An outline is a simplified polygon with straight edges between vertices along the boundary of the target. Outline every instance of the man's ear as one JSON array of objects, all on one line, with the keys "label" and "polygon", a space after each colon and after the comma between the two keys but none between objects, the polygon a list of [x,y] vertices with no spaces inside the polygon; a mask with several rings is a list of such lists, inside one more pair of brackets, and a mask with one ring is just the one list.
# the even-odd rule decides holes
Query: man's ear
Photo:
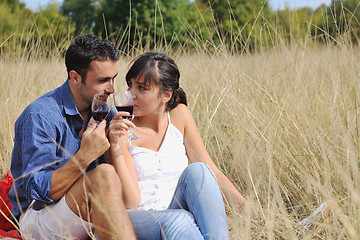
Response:
[{"label": "man's ear", "polygon": [[81,77],[75,70],[71,70],[69,73],[69,75],[70,81],[74,83],[75,84],[81,83],[82,81]]},{"label": "man's ear", "polygon": [[171,99],[173,92],[172,90],[165,92],[161,95],[163,95],[162,98],[162,102],[165,103],[166,103]]}]

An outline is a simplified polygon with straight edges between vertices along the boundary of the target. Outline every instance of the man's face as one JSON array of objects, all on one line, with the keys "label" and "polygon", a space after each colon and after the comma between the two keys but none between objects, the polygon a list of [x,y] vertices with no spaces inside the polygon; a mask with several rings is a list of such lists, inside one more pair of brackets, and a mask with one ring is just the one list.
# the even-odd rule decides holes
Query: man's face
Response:
[{"label": "man's face", "polygon": [[108,61],[93,61],[90,63],[90,67],[86,75],[86,80],[80,84],[79,88],[79,92],[82,100],[83,101],[90,105],[92,101],[93,95],[97,93],[114,94],[114,78],[118,75],[117,67],[118,61]]}]

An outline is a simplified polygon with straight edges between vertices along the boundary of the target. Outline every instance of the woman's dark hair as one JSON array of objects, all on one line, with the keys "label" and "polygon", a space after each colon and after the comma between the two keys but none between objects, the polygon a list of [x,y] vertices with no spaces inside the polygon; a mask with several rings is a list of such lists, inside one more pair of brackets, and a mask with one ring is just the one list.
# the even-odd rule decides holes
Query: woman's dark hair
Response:
[{"label": "woman's dark hair", "polygon": [[81,77],[83,82],[85,82],[87,72],[89,71],[91,61],[95,60],[100,61],[108,61],[106,60],[117,61],[119,58],[119,53],[114,44],[106,40],[101,40],[98,36],[91,34],[87,34],[83,35],[80,35],[75,38],[73,43],[69,47],[66,52],[65,59],[65,63],[67,70],[69,79],[69,72],[74,69]]},{"label": "woman's dark hair", "polygon": [[187,101],[186,94],[183,89],[179,85],[180,73],[176,64],[172,58],[163,53],[157,52],[146,52],[135,59],[132,65],[126,75],[126,81],[129,87],[131,84],[131,79],[138,79],[143,77],[144,84],[147,85],[152,82],[158,85],[163,93],[164,92],[173,91],[172,97],[168,103],[167,102],[166,110],[170,110],[176,107],[180,103],[187,105]]}]

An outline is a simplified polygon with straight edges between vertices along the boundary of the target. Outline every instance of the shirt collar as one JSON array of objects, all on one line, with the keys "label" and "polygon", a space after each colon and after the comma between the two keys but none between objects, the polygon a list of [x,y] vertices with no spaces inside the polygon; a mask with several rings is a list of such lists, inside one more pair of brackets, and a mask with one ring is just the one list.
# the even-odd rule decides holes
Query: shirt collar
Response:
[{"label": "shirt collar", "polygon": [[70,115],[80,115],[74,101],[69,85],[68,80],[60,87],[61,89],[61,98],[63,105],[65,113],[65,114]]}]

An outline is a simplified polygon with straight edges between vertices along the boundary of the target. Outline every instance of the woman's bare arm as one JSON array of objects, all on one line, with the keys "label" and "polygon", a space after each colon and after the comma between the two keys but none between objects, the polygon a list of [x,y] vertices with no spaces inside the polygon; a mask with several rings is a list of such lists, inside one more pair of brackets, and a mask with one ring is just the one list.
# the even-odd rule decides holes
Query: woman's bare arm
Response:
[{"label": "woman's bare arm", "polygon": [[[232,206],[236,206],[242,208],[246,201],[245,199],[231,182],[220,170],[215,164],[208,153],[204,145],[200,135],[197,128],[196,124],[189,109],[184,105],[180,104],[173,110],[171,118],[173,123],[183,131],[184,137],[184,142],[186,150],[190,163],[198,162],[202,162],[208,165],[215,175],[218,181],[218,183],[226,201]],[[183,119],[180,121],[176,119]]]}]

